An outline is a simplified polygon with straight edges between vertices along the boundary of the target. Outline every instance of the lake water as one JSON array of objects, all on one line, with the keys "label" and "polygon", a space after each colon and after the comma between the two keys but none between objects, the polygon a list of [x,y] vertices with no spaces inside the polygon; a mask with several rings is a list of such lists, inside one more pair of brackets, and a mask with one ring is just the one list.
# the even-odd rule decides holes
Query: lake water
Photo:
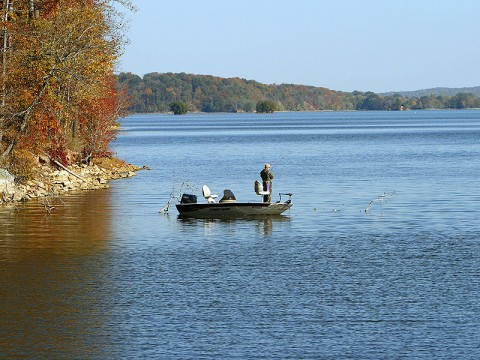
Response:
[{"label": "lake water", "polygon": [[[82,193],[48,200],[56,207],[49,216],[39,200],[0,209],[0,358],[130,359],[141,358],[189,359],[274,358],[311,359],[477,359],[480,355],[480,162],[480,111],[411,111],[403,112],[303,113],[246,114],[136,115],[122,120],[122,130],[113,147],[119,157],[137,165],[151,167],[132,178],[113,182],[110,189]],[[276,177],[273,184],[274,200],[280,192],[293,192],[293,208],[281,218],[250,220],[180,220],[173,204],[167,214],[159,214],[172,193],[178,194],[182,185],[201,199],[201,186],[206,183],[217,195],[230,188],[239,201],[258,201],[252,187],[266,161],[271,163]]]}]

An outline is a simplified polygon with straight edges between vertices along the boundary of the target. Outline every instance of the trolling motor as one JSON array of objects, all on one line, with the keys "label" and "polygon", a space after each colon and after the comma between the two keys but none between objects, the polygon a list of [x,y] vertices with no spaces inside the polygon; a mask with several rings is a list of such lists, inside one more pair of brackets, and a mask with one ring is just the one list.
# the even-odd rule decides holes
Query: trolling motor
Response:
[{"label": "trolling motor", "polygon": [[282,202],[282,194],[283,196],[287,196],[289,197],[288,200],[285,201],[285,203],[291,203],[291,196],[294,194],[290,193],[279,193],[279,198],[280,198],[279,202]]}]

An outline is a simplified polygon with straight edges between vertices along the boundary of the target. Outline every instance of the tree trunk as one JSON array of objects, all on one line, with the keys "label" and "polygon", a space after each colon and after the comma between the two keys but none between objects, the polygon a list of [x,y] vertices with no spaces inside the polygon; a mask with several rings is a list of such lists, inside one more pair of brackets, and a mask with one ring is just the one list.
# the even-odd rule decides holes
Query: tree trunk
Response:
[{"label": "tree trunk", "polygon": [[[6,86],[5,81],[7,65],[7,59],[8,37],[7,24],[8,18],[8,14],[10,6],[10,0],[3,0],[2,4],[3,12],[2,21],[4,25],[2,31],[2,87],[1,100],[0,107],[4,108],[6,101],[5,96],[6,98]],[[0,112],[0,116],[3,115],[3,111]]]},{"label": "tree trunk", "polygon": [[2,20],[3,24],[2,35],[2,72],[1,85],[0,116],[0,145],[3,138],[3,131],[4,115],[5,117],[4,111],[6,103],[6,85],[5,81],[7,68],[7,60],[8,38],[7,23],[9,10],[11,5],[10,0],[3,0],[2,3],[3,13]]}]

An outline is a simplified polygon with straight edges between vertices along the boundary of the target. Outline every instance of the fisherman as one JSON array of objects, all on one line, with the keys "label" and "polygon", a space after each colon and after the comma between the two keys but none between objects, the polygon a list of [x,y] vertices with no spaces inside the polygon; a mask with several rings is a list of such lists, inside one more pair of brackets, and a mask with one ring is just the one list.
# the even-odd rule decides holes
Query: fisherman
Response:
[{"label": "fisherman", "polygon": [[274,177],[274,175],[270,170],[271,167],[269,163],[266,163],[263,170],[259,173],[262,179],[263,185],[263,191],[269,192],[268,193],[268,195],[264,195],[263,198],[263,202],[268,202],[268,204],[271,200],[272,188],[272,181]]}]

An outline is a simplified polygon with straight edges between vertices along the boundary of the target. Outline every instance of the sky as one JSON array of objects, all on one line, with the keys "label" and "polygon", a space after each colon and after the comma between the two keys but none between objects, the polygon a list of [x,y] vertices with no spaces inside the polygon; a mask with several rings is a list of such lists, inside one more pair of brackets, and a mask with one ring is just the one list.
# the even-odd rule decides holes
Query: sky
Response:
[{"label": "sky", "polygon": [[130,72],[142,76],[147,73],[181,72],[231,78],[237,77],[267,84],[296,84],[317,86],[339,91],[371,91],[378,92],[417,90],[438,87],[463,87],[480,86],[480,0],[132,0],[139,10],[134,13],[124,10],[129,23],[126,35],[129,42],[116,71]]}]

